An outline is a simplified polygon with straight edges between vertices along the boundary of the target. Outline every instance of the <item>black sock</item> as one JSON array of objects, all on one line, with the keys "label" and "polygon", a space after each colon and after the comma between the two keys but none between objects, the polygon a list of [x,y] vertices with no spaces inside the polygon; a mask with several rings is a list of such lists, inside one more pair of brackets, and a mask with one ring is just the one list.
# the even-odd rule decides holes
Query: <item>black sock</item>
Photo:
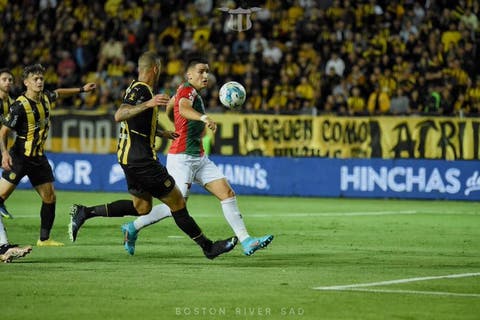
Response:
[{"label": "black sock", "polygon": [[5,201],[1,196],[0,199],[0,205],[3,205]]},{"label": "black sock", "polygon": [[42,201],[41,211],[40,213],[41,219],[40,240],[43,241],[49,239],[51,229],[52,229],[55,218],[55,212],[56,202],[48,204],[43,202]]},{"label": "black sock", "polygon": [[137,216],[139,216],[139,214],[133,205],[133,200],[118,200],[111,203],[86,208],[87,215],[87,219],[90,218],[99,216],[110,217]]},{"label": "black sock", "polygon": [[193,240],[203,249],[206,250],[210,249],[212,242],[211,240],[204,236],[201,230],[193,218],[189,215],[188,211],[186,207],[182,209],[171,213],[174,219],[177,226]]},{"label": "black sock", "polygon": [[4,254],[9,248],[9,245],[7,244],[2,244],[4,245],[0,245],[0,254]]}]

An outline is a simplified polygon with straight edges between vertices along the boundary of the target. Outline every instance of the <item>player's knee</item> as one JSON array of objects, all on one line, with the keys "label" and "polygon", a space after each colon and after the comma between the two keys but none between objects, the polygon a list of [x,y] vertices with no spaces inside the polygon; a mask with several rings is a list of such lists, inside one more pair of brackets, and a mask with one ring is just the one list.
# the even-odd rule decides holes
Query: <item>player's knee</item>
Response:
[{"label": "player's knee", "polygon": [[227,195],[227,198],[232,198],[236,196],[236,195],[233,189],[232,188],[228,188],[226,195]]},{"label": "player's knee", "polygon": [[145,204],[137,204],[135,207],[135,208],[139,215],[144,215],[148,214],[151,210],[152,209],[152,205],[147,203]]},{"label": "player's knee", "polygon": [[56,201],[56,197],[55,193],[47,193],[49,194],[44,194],[42,197],[42,201],[45,203],[55,203]]},{"label": "player's knee", "polygon": [[220,193],[219,193],[215,195],[219,198],[217,199],[223,200],[232,198],[236,196],[235,193],[232,188],[227,188]]}]

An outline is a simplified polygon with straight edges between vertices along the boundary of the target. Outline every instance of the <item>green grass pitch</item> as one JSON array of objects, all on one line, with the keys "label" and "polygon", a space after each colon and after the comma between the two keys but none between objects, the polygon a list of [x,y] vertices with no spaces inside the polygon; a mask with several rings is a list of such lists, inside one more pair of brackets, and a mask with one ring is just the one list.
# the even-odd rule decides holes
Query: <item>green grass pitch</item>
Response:
[{"label": "green grass pitch", "polygon": [[[287,198],[239,196],[239,204],[251,235],[275,234],[275,238],[269,247],[249,257],[244,256],[239,248],[212,261],[204,258],[199,248],[176,227],[171,218],[145,229],[140,233],[135,256],[128,256],[123,248],[120,225],[132,218],[96,218],[87,221],[74,244],[69,242],[67,232],[69,206],[73,203],[92,205],[130,197],[125,193],[103,193],[57,192],[57,216],[51,238],[65,242],[65,246],[58,248],[34,247],[31,254],[12,263],[0,265],[1,319],[46,319],[50,320],[103,319],[349,319],[480,319],[480,206],[479,202]],[[38,237],[40,199],[33,190],[17,190],[7,202],[8,209],[15,216],[15,220],[4,220],[11,242],[34,245]],[[192,195],[188,203],[189,210],[207,235],[215,240],[232,234],[221,212],[219,202],[212,196]]]}]

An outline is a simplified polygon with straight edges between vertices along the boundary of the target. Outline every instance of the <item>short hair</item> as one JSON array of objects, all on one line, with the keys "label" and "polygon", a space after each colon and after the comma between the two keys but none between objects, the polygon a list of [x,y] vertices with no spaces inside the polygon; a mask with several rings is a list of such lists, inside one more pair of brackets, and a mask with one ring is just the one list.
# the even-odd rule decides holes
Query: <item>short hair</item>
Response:
[{"label": "short hair", "polygon": [[201,56],[192,56],[188,58],[186,66],[186,70],[188,70],[198,64],[208,64],[208,60],[205,58]]},{"label": "short hair", "polygon": [[24,68],[22,76],[23,80],[27,79],[30,74],[35,74],[33,75],[39,74],[43,75],[45,73],[45,69],[41,64],[37,63],[38,64],[29,65]]},{"label": "short hair", "polygon": [[151,51],[146,51],[148,52],[145,52],[139,57],[138,62],[138,69],[141,70],[145,70],[150,68],[154,66],[161,66],[161,60],[159,55],[155,52]]},{"label": "short hair", "polygon": [[13,74],[9,68],[0,68],[0,74],[6,73],[12,76],[13,78]]}]

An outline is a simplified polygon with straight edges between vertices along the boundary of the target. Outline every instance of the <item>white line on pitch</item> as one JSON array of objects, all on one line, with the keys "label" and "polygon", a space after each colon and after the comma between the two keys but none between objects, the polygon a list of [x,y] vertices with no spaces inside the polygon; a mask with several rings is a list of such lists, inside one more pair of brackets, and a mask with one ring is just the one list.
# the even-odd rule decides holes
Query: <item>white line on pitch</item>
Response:
[{"label": "white line on pitch", "polygon": [[[387,211],[367,212],[369,211],[361,212],[327,212],[305,213],[300,213],[276,214],[273,216],[294,217],[309,217],[322,216],[326,217],[335,216],[365,216],[388,215],[404,215],[415,214],[418,212],[414,210],[406,210],[404,211]],[[250,216],[257,217],[272,217],[272,215],[266,214],[253,214]]]},{"label": "white line on pitch", "polygon": [[406,290],[383,289],[352,288],[346,288],[348,289],[337,290],[340,291],[363,292],[382,293],[391,293],[410,294],[431,295],[450,296],[467,297],[471,297],[480,298],[480,294],[470,293],[458,293],[450,292],[432,291],[428,291]]},{"label": "white line on pitch", "polygon": [[[282,214],[258,214],[252,213],[250,214],[246,213],[245,216],[256,218],[261,218],[284,217],[300,218],[309,217],[331,217],[354,216],[369,216],[392,215],[405,215],[416,214],[418,211],[410,210],[406,210],[404,211],[393,211],[361,212],[318,212],[306,213],[294,212]],[[214,214],[193,214],[191,215],[202,217],[214,217],[219,216]]]},{"label": "white line on pitch", "polygon": [[316,287],[312,289],[316,290],[346,290],[354,288],[367,287],[381,286],[395,284],[423,281],[431,280],[444,279],[471,277],[480,276],[480,273],[466,273],[462,274],[455,274],[439,276],[419,277],[413,278],[409,278],[377,282],[354,284],[344,285],[330,286]]},{"label": "white line on pitch", "polygon": [[[280,214],[260,214],[252,213],[250,214],[246,213],[245,216],[256,218],[288,217],[296,218],[295,217],[301,218],[308,217],[331,217],[354,216],[370,216],[393,215],[409,215],[419,213],[414,210],[405,210],[403,211],[375,211],[367,212],[369,211],[351,212],[317,212],[307,213],[295,212]],[[218,214],[205,214],[199,213],[197,214],[193,213],[192,216],[205,217],[218,217],[221,212]],[[15,218],[29,218],[38,217],[38,215],[27,214],[29,215],[15,215]]]},{"label": "white line on pitch", "polygon": [[[408,215],[421,214],[425,213],[427,214],[431,214],[431,212],[421,212],[414,210],[405,210],[401,211],[375,211],[367,212],[369,211],[349,212],[315,212],[307,213],[295,212],[280,214],[267,214],[245,213],[245,216],[252,218],[261,218],[284,217],[291,218],[326,217],[335,217],[366,216],[400,215]],[[200,217],[210,218],[214,217],[218,217],[222,213],[220,212],[217,214],[211,214],[193,213],[193,216]],[[479,214],[468,212],[443,212],[435,214],[442,214],[475,215]],[[15,218],[37,218],[39,215],[31,214],[24,215],[15,215]]]}]

